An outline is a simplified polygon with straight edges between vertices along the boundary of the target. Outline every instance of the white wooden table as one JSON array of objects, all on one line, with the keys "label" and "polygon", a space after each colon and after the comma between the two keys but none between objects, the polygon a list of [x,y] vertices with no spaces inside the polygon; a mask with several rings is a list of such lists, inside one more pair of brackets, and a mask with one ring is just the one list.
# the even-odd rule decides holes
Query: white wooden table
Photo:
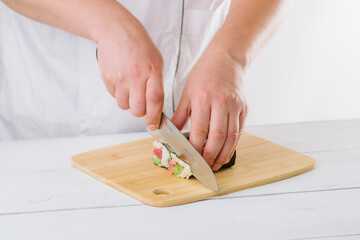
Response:
[{"label": "white wooden table", "polygon": [[145,205],[73,168],[69,162],[72,155],[97,148],[148,137],[148,133],[143,133],[73,138],[9,142],[0,142],[0,239],[137,239],[352,239],[360,239],[360,120],[339,121],[247,127],[248,132],[309,155],[317,160],[317,165],[313,171],[282,181],[199,202],[167,208],[158,208]]}]

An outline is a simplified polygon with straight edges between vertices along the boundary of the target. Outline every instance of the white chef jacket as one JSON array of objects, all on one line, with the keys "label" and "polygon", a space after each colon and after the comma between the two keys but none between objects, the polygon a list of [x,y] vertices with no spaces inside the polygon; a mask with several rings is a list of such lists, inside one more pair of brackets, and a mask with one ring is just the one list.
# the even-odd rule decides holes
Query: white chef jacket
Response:
[{"label": "white chef jacket", "polygon": [[[8,8],[4,3],[0,0],[0,140],[10,140],[120,133],[141,131],[145,131],[146,125],[145,117],[139,118],[132,116],[130,110],[125,111],[120,109],[107,91],[101,78],[99,69],[95,56],[96,44],[89,40],[81,38],[61,30],[26,18]],[[216,32],[222,25],[229,7],[230,0],[122,0],[118,1],[131,12],[144,26],[163,56],[164,62],[164,69],[163,76],[165,97],[164,112],[171,117],[180,99],[182,91],[189,73]]]}]

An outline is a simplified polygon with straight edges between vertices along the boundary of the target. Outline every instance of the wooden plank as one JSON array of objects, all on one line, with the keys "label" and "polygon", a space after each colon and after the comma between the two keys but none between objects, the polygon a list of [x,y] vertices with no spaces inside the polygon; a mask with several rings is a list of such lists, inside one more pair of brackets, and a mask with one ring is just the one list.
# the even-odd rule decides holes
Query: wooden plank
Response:
[{"label": "wooden plank", "polygon": [[[117,191],[79,173],[71,167],[68,159],[72,154],[93,149],[100,146],[106,146],[127,141],[124,137],[134,140],[148,136],[147,133],[133,134],[56,139],[32,141],[0,142],[0,188],[2,192],[0,200],[0,212],[4,214],[14,212],[49,211],[64,209],[76,209],[82,206],[86,207],[101,207],[120,206],[132,204],[136,201]],[[245,190],[222,197],[265,195],[270,194],[282,194],[287,192],[314,191],[325,189],[347,188],[358,187],[360,172],[360,162],[356,160],[360,158],[359,151],[338,151],[326,153],[314,153],[308,154],[317,160],[317,167],[312,171],[300,176],[271,184]],[[270,127],[260,133],[270,132],[272,136],[277,136]],[[55,169],[63,169],[58,171],[27,171],[32,169],[36,170]],[[310,144],[317,144],[318,139],[309,138]],[[46,196],[52,196],[49,200],[41,200],[49,198]],[[11,171],[5,175],[3,171]],[[299,124],[299,130],[304,124]],[[294,136],[288,140],[291,143]],[[332,132],[329,128],[326,132]],[[18,182],[23,179],[21,184]],[[336,127],[341,129],[340,125]]]},{"label": "wooden plank", "polygon": [[71,157],[75,154],[99,148],[145,138],[151,136],[146,132],[144,133],[136,133],[112,135],[90,136],[82,137],[64,138],[46,139],[40,140],[22,141],[0,142],[0,172],[13,171],[49,170],[60,169],[67,169],[72,168],[71,163]]},{"label": "wooden plank", "polygon": [[[70,168],[70,160],[73,155],[90,150],[145,138],[151,136],[147,133],[134,133],[127,134],[92,136],[68,138],[49,139],[28,141],[0,142],[0,172],[14,171],[47,170]],[[288,124],[260,126],[249,126],[245,128],[251,133],[279,144],[301,152],[323,151],[360,148],[360,120],[345,120],[341,121],[321,122],[310,123]]]},{"label": "wooden plank", "polygon": [[[0,197],[0,214],[43,211],[54,211],[66,209],[90,208],[133,205],[134,204],[141,204],[138,201],[72,168],[68,169],[48,171],[23,171],[0,173],[0,183],[1,195],[5,197]],[[360,150],[353,150],[351,151],[327,152],[310,154],[317,160],[315,169],[307,173],[281,181],[237,192],[220,197],[223,198],[261,196],[276,194],[282,195],[287,193],[330,190],[333,189],[360,188]]]},{"label": "wooden plank", "polygon": [[1,192],[0,203],[0,215],[18,213],[76,209],[91,208],[101,206],[101,207],[122,206],[139,204],[139,202],[128,196],[119,192],[108,186],[92,178],[86,176],[82,173],[74,169],[67,169],[63,170],[42,171],[20,172],[9,172],[0,174],[0,188]]},{"label": "wooden plank", "polygon": [[242,138],[239,142],[237,149],[236,163],[233,167],[215,173],[219,188],[219,192],[214,192],[207,188],[194,178],[187,180],[181,179],[174,176],[169,176],[165,170],[154,166],[152,162],[153,139],[151,138],[113,146],[76,155],[72,159],[73,166],[93,177],[148,205],[161,207],[170,206],[192,202],[230,193],[241,190],[262,185],[297,175],[310,170],[314,167],[315,161],[310,157],[249,134],[243,133]]},{"label": "wooden plank", "polygon": [[335,236],[359,233],[360,211],[360,189],[356,190],[351,190],[293,194],[244,198],[211,200],[167,208],[156,208],[143,205],[128,207],[39,213],[35,214],[20,214],[0,216],[0,239],[55,239],[158,239],[181,239],[185,237],[193,239],[280,239],[313,238],[324,236]]},{"label": "wooden plank", "polygon": [[257,136],[267,139],[276,143],[300,152],[306,153],[320,151],[355,149],[360,149],[360,119],[354,120],[325,121],[317,122],[302,123],[292,124],[267,125],[259,126],[246,126],[246,131]]},{"label": "wooden plank", "polygon": [[344,239],[345,240],[359,240],[360,238],[360,233],[356,233],[352,234],[337,235],[327,236],[320,236],[308,238],[296,238],[290,240],[340,240]]}]

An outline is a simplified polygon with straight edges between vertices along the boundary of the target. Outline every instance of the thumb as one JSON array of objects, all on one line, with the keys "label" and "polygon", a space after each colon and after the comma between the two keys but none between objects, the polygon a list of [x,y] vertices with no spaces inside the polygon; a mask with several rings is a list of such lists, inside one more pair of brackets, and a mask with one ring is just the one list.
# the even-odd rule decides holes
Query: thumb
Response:
[{"label": "thumb", "polygon": [[180,102],[171,120],[176,127],[181,131],[188,121],[190,114],[191,111],[189,102],[181,98]]},{"label": "thumb", "polygon": [[146,107],[147,123],[147,127],[152,131],[156,130],[157,127],[160,122],[161,115],[163,108],[164,99],[164,95],[161,76],[154,76],[149,78],[146,85]]}]

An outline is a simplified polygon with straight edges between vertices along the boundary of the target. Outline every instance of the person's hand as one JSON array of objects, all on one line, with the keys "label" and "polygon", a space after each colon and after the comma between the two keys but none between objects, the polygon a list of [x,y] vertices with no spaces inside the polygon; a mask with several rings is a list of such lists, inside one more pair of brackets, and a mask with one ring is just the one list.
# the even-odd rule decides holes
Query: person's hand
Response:
[{"label": "person's hand", "polygon": [[164,96],[162,80],[163,61],[161,55],[144,28],[140,22],[133,16],[130,13],[126,12],[119,24],[105,32],[98,42],[98,61],[102,78],[109,93],[115,98],[117,103],[120,108],[125,110],[130,108],[133,115],[139,117],[147,115],[147,126],[150,130],[154,130],[158,127],[163,107]]},{"label": "person's hand", "polygon": [[213,170],[217,170],[224,164],[229,162],[242,132],[248,109],[243,78],[244,70],[227,52],[220,49],[212,48],[208,48],[195,66],[190,74],[186,84],[179,104],[172,119],[173,123],[181,130],[187,122],[191,115],[190,142],[195,148],[204,158]]}]

